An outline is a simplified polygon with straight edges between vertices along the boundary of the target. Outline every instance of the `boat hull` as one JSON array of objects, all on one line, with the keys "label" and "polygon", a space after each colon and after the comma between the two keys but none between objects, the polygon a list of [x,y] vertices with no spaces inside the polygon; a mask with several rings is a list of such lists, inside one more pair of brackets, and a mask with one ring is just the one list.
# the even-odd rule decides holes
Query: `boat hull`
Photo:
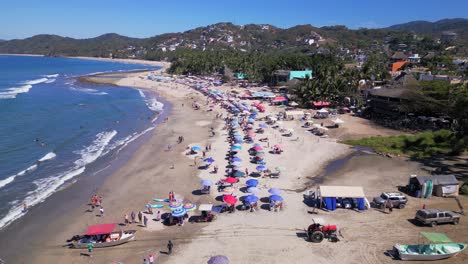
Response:
[{"label": "boat hull", "polygon": [[[117,246],[131,241],[135,239],[135,236],[136,230],[127,230],[123,232],[128,235],[128,236],[124,238],[117,241],[106,242],[98,243],[93,243],[93,248],[101,248]],[[78,249],[86,249],[88,244],[89,243],[85,243],[75,242],[71,244],[71,248]]]},{"label": "boat hull", "polygon": [[[398,244],[394,246],[394,249],[400,259],[406,261],[432,261],[446,259],[454,256],[464,250],[468,246],[465,244],[461,244],[454,243],[450,244],[441,244],[419,245],[402,245]],[[416,249],[423,247],[431,246],[435,249],[429,253],[425,253],[425,250],[421,253],[416,252],[415,248]],[[452,250],[444,250],[444,246],[446,248]]]}]

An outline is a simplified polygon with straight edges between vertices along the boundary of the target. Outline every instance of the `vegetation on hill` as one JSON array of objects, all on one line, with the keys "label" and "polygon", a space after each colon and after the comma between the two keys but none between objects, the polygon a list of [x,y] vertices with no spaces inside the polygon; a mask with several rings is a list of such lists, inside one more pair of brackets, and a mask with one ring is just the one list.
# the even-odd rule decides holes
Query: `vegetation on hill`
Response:
[{"label": "vegetation on hill", "polygon": [[457,137],[454,133],[448,130],[440,130],[435,132],[426,131],[415,135],[405,135],[386,137],[372,137],[354,140],[348,140],[344,142],[345,144],[364,146],[372,148],[378,152],[399,155],[407,155],[416,158],[428,158],[435,155],[448,154],[455,155],[467,150],[468,144],[468,136],[461,138]]},{"label": "vegetation on hill", "polygon": [[158,60],[164,58],[172,62],[171,66],[168,70],[169,73],[180,74],[190,74],[207,75],[222,72],[225,67],[235,72],[240,72],[245,73],[250,81],[267,82],[271,82],[273,77],[273,71],[280,69],[302,69],[307,68],[314,64],[313,59],[310,55],[295,52],[293,53],[271,52],[267,53],[253,52],[242,52],[233,50],[215,51],[204,51],[184,49],[180,49],[173,52],[153,52],[148,54],[146,58]]},{"label": "vegetation on hill", "polygon": [[278,28],[271,25],[258,25],[252,24],[240,26],[229,23],[220,23],[194,29],[179,33],[167,33],[144,39],[129,38],[115,34],[107,34],[95,38],[83,39],[76,39],[51,35],[39,35],[25,39],[0,42],[0,53],[30,53],[59,56],[100,56],[107,57],[111,54],[118,57],[136,56],[141,58],[145,53],[164,49],[185,48],[200,50],[223,50],[230,49],[242,51],[250,51],[269,52],[273,50],[278,50],[286,52],[317,52],[317,42],[322,46],[332,46],[353,49],[364,49],[373,48],[388,43],[393,50],[400,43],[406,43],[412,52],[424,52],[430,50],[442,51],[444,46],[435,42],[433,38],[439,38],[442,30],[451,30],[460,34],[461,46],[453,51],[461,54],[466,51],[468,26],[466,19],[432,23],[432,30],[420,30],[418,25],[416,32],[423,35],[423,39],[415,38],[413,33],[409,32],[415,29],[415,24],[399,25],[384,29],[365,29],[351,30],[343,26],[330,26],[318,28],[310,25],[300,25],[285,29]]}]

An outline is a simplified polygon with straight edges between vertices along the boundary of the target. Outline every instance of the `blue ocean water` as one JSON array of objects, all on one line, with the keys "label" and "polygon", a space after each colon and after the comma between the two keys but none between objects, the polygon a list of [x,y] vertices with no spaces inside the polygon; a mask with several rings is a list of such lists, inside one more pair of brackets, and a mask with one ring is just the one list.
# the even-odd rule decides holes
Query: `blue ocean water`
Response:
[{"label": "blue ocean water", "polygon": [[9,56],[0,56],[0,229],[23,215],[23,203],[32,206],[41,202],[58,190],[65,184],[69,183],[81,175],[88,172],[90,166],[107,155],[113,155],[132,141],[154,128],[154,123],[161,111],[163,106],[153,94],[130,88],[118,88],[105,85],[96,85],[80,83],[73,77],[99,72],[125,71],[140,69],[152,69],[156,67],[120,63],[64,58]]}]

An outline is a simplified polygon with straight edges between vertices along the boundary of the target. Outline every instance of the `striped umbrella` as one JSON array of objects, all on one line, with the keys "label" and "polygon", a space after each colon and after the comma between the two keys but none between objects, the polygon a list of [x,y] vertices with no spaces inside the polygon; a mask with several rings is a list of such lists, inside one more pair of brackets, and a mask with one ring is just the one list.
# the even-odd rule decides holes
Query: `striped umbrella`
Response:
[{"label": "striped umbrella", "polygon": [[178,208],[180,209],[176,209],[172,211],[172,216],[175,217],[182,217],[186,214],[186,210],[183,208]]},{"label": "striped umbrella", "polygon": [[183,210],[184,208],[187,212],[196,210],[197,206],[195,204],[189,203],[185,203],[183,207]]},{"label": "striped umbrella", "polygon": [[177,201],[172,201],[174,202],[170,202],[168,206],[168,208],[171,210],[175,210],[180,209],[184,206],[183,205],[182,203]]}]

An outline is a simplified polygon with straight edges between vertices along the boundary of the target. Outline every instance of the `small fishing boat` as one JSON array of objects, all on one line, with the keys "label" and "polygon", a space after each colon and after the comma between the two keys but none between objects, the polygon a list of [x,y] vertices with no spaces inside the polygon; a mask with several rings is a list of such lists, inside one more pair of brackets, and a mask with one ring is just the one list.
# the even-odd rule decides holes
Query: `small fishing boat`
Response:
[{"label": "small fishing boat", "polygon": [[94,248],[98,248],[109,247],[120,245],[128,242],[134,240],[135,236],[136,230],[124,230],[114,231],[117,224],[114,223],[110,224],[101,224],[90,226],[84,235],[75,236],[71,244],[71,248],[80,249],[87,248],[88,244],[92,243]]},{"label": "small fishing boat", "polygon": [[456,255],[462,251],[467,248],[468,244],[457,243],[453,243],[450,238],[445,235],[441,233],[421,232],[421,235],[426,238],[433,243],[427,244],[421,244],[409,245],[397,244],[394,246],[394,250],[397,255],[401,260],[418,261],[428,261],[446,259],[452,257]]}]

